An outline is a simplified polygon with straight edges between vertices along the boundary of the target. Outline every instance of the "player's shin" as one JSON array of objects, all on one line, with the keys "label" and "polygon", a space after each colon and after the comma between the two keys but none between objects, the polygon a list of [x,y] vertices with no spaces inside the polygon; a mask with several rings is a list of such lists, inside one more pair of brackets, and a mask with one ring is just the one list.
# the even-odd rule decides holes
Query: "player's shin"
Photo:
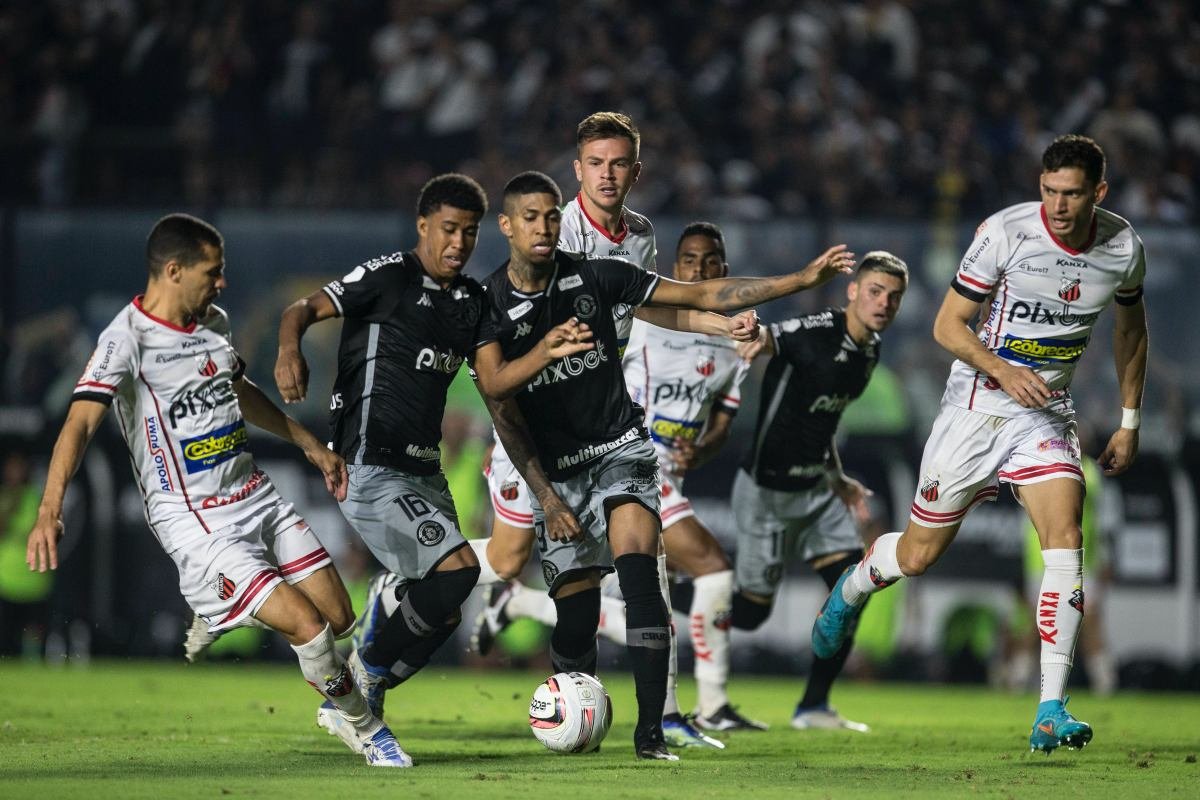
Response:
[{"label": "player's shin", "polygon": [[1073,655],[1084,612],[1084,592],[1082,582],[1082,550],[1049,549],[1042,551],[1045,569],[1035,611],[1038,632],[1041,642],[1041,683],[1040,702],[1063,699],[1066,685],[1073,661]]},{"label": "player's shin", "polygon": [[372,716],[362,695],[356,685],[346,663],[336,651],[333,634],[327,623],[322,632],[309,642],[292,646],[297,654],[302,673],[307,681],[323,696],[361,733],[369,734],[381,724]]},{"label": "player's shin", "polygon": [[660,593],[667,612],[668,630],[670,634],[667,685],[667,691],[664,703],[664,715],[679,714],[677,695],[678,673],[677,634],[670,612],[670,594],[666,555],[660,542],[660,552],[657,558],[657,567]]},{"label": "player's shin", "polygon": [[365,664],[378,668],[389,669],[422,640],[433,637],[458,614],[461,606],[476,584],[479,572],[476,566],[435,573],[410,585],[400,600],[397,610],[373,639],[358,655]]},{"label": "player's shin", "polygon": [[656,559],[652,556],[638,553],[629,553],[619,557],[614,561],[625,601],[627,622],[626,643],[634,674],[638,709],[638,721],[635,731],[635,742],[661,739],[661,719],[666,696],[670,641],[669,622],[657,577]]},{"label": "player's shin", "polygon": [[891,532],[878,537],[867,552],[866,556],[854,567],[849,579],[843,582],[842,587],[843,599],[852,606],[861,606],[865,601],[866,597],[891,585],[904,576],[899,565],[897,553],[897,546],[902,535],[902,532]]},{"label": "player's shin", "polygon": [[554,600],[558,618],[551,639],[551,660],[556,672],[583,672],[594,676],[596,671],[597,650],[595,637],[600,611],[600,589],[591,588]]},{"label": "player's shin", "polygon": [[698,704],[701,716],[710,717],[729,701],[726,690],[729,672],[729,637],[733,584],[733,570],[723,570],[694,578],[693,596],[689,616],[689,626],[695,658],[695,674],[698,692]]}]

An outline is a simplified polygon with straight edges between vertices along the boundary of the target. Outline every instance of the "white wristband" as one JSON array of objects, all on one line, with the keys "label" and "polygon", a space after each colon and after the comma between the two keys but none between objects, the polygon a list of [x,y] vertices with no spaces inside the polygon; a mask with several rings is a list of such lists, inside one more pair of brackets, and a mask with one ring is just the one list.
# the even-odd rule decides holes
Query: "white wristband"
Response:
[{"label": "white wristband", "polygon": [[1141,413],[1140,408],[1126,408],[1122,407],[1122,418],[1120,428],[1135,430],[1139,429],[1141,421]]}]

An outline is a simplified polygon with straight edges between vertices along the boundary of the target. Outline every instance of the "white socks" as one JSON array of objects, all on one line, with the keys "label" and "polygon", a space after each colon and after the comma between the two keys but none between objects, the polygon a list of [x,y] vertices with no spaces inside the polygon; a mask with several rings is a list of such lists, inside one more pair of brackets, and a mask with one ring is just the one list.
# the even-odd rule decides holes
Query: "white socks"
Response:
[{"label": "white socks", "polygon": [[1035,612],[1036,623],[1041,643],[1041,689],[1039,702],[1062,699],[1073,660],[1073,655],[1084,613],[1084,595],[1082,583],[1082,550],[1048,549],[1042,551],[1045,569]]},{"label": "white socks", "polygon": [[697,683],[699,712],[704,716],[710,717],[729,701],[726,691],[729,672],[729,627],[733,585],[733,570],[725,570],[695,578],[693,599],[689,613],[689,627],[695,658],[694,670]]},{"label": "white socks", "polygon": [[667,687],[663,715],[678,714],[679,710],[677,696],[678,674],[677,633],[674,625],[667,570],[665,550],[660,537],[659,553],[657,557],[657,567],[660,590],[666,610],[670,636]]},{"label": "white socks", "polygon": [[334,637],[327,623],[322,632],[309,642],[291,647],[297,654],[303,676],[318,692],[332,703],[360,734],[371,734],[383,724],[372,716],[345,662],[335,649]]},{"label": "white socks", "polygon": [[469,540],[469,545],[474,551],[480,566],[480,575],[477,581],[477,585],[488,585],[493,583],[497,583],[503,581],[495,571],[488,560],[487,553],[487,546],[491,539],[487,538]]},{"label": "white socks", "polygon": [[904,576],[900,569],[897,556],[897,545],[902,532],[891,532],[878,537],[862,560],[854,567],[851,575],[843,584],[843,599],[852,606],[859,606],[864,602],[867,596],[885,588]]}]

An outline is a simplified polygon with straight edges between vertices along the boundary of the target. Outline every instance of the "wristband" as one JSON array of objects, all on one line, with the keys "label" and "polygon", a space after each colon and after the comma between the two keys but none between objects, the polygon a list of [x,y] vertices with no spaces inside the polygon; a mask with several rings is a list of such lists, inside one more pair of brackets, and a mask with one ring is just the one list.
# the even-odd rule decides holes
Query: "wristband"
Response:
[{"label": "wristband", "polygon": [[1140,408],[1128,408],[1122,407],[1122,417],[1120,427],[1124,429],[1128,429],[1135,430],[1139,429],[1141,421],[1141,413]]}]

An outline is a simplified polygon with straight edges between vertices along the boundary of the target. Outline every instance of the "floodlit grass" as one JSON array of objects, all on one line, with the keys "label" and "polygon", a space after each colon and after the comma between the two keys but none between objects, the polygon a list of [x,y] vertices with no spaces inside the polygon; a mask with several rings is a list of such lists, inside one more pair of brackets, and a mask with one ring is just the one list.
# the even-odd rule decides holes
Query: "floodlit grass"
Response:
[{"label": "floodlit grass", "polygon": [[[793,731],[787,724],[801,684],[792,679],[735,678],[732,694],[747,714],[771,723],[770,732],[730,734],[726,751],[685,749],[679,764],[637,762],[632,755],[633,689],[627,674],[602,674],[614,699],[617,719],[599,755],[561,756],[546,752],[525,725],[527,700],[542,674],[433,669],[388,695],[388,721],[418,766],[410,770],[373,769],[313,723],[318,697],[291,666],[101,662],[86,668],[52,669],[0,661],[0,798],[239,798],[396,798],[541,797],[568,800],[623,798],[911,797],[1162,798],[1200,797],[1200,696],[1132,693],[1105,700],[1079,694],[1069,707],[1096,727],[1096,740],[1082,752],[1028,753],[1027,738],[1036,698],[993,693],[987,689],[844,683],[834,695],[845,716],[872,724],[872,733]],[[695,694],[685,681],[682,700],[686,706]]]}]

